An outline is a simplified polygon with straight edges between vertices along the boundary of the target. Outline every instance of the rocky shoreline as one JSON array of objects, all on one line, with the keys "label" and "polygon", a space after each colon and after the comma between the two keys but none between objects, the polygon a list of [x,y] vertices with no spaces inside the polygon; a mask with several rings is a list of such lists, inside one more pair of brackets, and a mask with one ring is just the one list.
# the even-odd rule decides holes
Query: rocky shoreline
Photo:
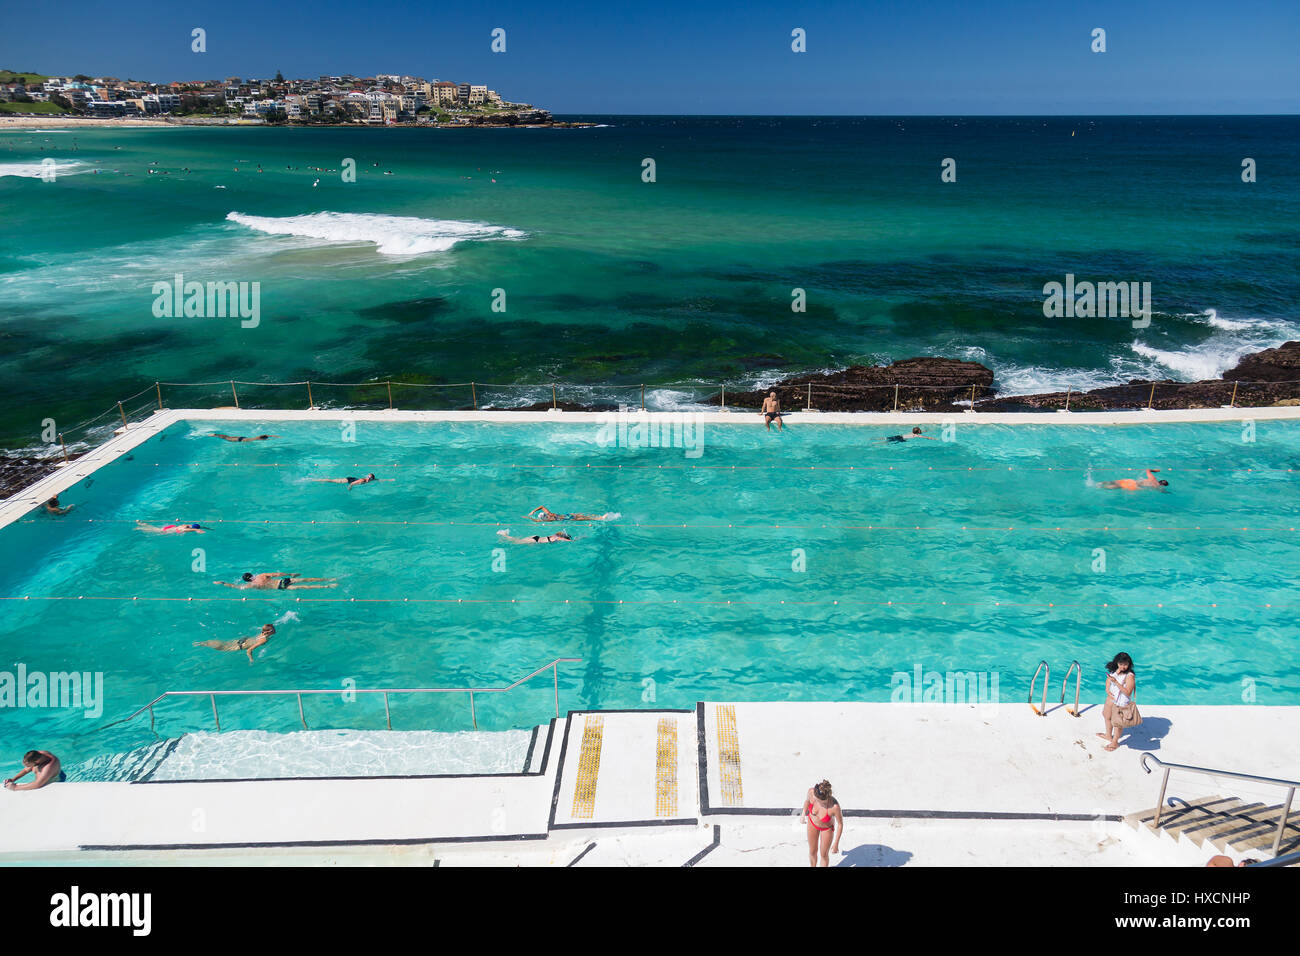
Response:
[{"label": "rocky shoreline", "polygon": [[[910,358],[885,366],[856,366],[837,372],[795,376],[782,380],[768,389],[725,393],[725,406],[757,411],[769,391],[775,391],[784,409],[794,411],[808,407],[810,388],[813,409],[838,412],[893,411],[959,412],[969,408],[973,396],[977,411],[1004,412],[1049,411],[1067,408],[1082,411],[1141,409],[1195,409],[1227,406],[1256,407],[1300,405],[1300,340],[1246,356],[1218,379],[1192,383],[1136,379],[1124,384],[1083,391],[1054,392],[1000,397],[993,387],[994,372],[979,363],[935,357]],[[0,457],[0,498],[8,497],[55,470],[58,458]],[[617,407],[608,401],[583,404],[562,401],[558,406],[565,411],[609,411]],[[703,400],[706,405],[724,405],[724,395],[720,392]],[[550,403],[542,402],[515,411],[549,410]]]}]

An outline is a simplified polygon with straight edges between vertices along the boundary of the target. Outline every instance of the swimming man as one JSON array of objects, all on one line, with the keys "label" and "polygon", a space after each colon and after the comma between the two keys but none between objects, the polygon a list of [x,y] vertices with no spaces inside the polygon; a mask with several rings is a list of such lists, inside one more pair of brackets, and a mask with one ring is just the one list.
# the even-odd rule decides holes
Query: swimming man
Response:
[{"label": "swimming man", "polygon": [[212,437],[218,437],[231,442],[263,441],[268,439],[282,437],[277,435],[269,435],[265,434],[253,437],[239,436],[233,436],[220,433],[212,433]]},{"label": "swimming man", "polygon": [[621,517],[621,513],[609,512],[600,516],[596,516],[579,513],[567,514],[557,514],[552,512],[544,506],[539,506],[524,516],[536,522],[549,522],[570,520],[575,521],[605,521],[614,520]]},{"label": "swimming man", "polygon": [[[296,573],[274,572],[251,573],[246,571],[241,578],[241,583],[233,583],[221,581],[213,581],[216,584],[238,589],[285,590],[296,589],[315,589],[336,587],[337,578],[303,578]],[[305,582],[331,582],[309,584]]]},{"label": "swimming man", "polygon": [[1162,488],[1168,486],[1168,481],[1155,478],[1155,474],[1160,470],[1147,468],[1146,473],[1146,478],[1139,480],[1127,478],[1106,481],[1097,484],[1096,487],[1108,490],[1137,490],[1143,488]]},{"label": "swimming man", "polygon": [[194,642],[193,646],[203,646],[226,652],[243,651],[247,654],[250,665],[253,663],[252,650],[269,642],[269,637],[277,633],[273,624],[265,624],[258,635],[250,638],[241,638],[237,640],[225,641],[215,639],[198,642]]},{"label": "swimming man", "polygon": [[927,440],[939,440],[929,436],[923,435],[921,427],[914,427],[909,436],[897,435],[874,439],[877,441],[883,441],[891,443],[900,443],[911,439],[920,438]]},{"label": "swimming man", "polygon": [[560,531],[550,535],[533,535],[520,538],[512,537],[507,529],[501,529],[496,533],[506,540],[516,544],[528,544],[551,543],[559,541],[573,541],[572,537],[566,532]]}]

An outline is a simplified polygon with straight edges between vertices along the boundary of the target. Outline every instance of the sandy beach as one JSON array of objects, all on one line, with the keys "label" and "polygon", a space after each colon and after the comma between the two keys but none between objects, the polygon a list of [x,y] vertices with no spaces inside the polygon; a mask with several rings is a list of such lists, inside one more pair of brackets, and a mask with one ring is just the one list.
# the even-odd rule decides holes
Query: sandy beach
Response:
[{"label": "sandy beach", "polygon": [[34,116],[19,116],[1,115],[0,120],[0,128],[87,128],[161,127],[186,124],[171,120],[121,117],[96,118],[56,115]]}]

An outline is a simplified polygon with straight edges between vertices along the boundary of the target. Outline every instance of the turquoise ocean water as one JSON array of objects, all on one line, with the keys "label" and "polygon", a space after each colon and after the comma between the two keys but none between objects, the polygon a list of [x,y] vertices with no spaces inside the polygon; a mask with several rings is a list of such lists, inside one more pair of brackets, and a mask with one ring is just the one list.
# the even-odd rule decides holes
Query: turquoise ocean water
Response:
[{"label": "turquoise ocean water", "polygon": [[[102,672],[104,713],[94,720],[68,709],[9,709],[3,726],[12,751],[39,740],[69,764],[152,741],[145,723],[103,728],[165,690],[336,688],[340,695],[306,701],[309,725],[383,729],[381,701],[344,702],[346,687],[501,686],[558,656],[583,659],[560,670],[561,708],[688,707],[700,699],[889,701],[899,673],[973,671],[994,679],[1002,706],[1022,706],[1035,665],[1045,657],[1053,667],[1052,700],[1070,660],[1083,663],[1085,702],[1101,700],[1102,665],[1121,649],[1135,657],[1141,701],[1166,704],[1299,704],[1294,594],[1300,430],[1294,423],[1139,426],[973,426],[957,421],[947,441],[875,442],[884,432],[857,426],[790,427],[783,435],[752,427],[706,425],[683,447],[632,447],[588,424],[359,424],[351,437],[332,423],[241,424],[241,433],[279,433],[278,441],[237,446],[207,436],[222,427],[180,423],[73,488],[63,498],[77,508],[62,519],[36,513],[0,531],[1,661],[5,670]],[[556,511],[620,512],[618,522],[570,525],[571,544],[505,545],[495,531],[532,532],[522,514],[542,503]],[[530,726],[551,716],[550,677],[520,692],[476,700],[480,727]],[[452,730],[470,726],[466,699],[393,699],[394,728]],[[234,592],[211,583],[262,569],[340,578],[337,590],[293,592]],[[298,729],[293,697],[275,703],[222,702],[223,728]],[[211,729],[211,704],[201,699],[160,708],[159,734]],[[271,620],[280,631],[255,659],[191,646],[195,640],[247,637]],[[1140,474],[1138,464],[1161,467],[1169,492],[1107,492],[1087,482]],[[204,521],[210,533],[163,537],[134,530],[135,522]],[[351,490],[307,480],[369,472],[385,480]]]},{"label": "turquoise ocean water", "polygon": [[[803,371],[929,354],[973,358],[992,366],[1006,391],[1093,385],[1141,376],[1186,380],[1216,375],[1243,353],[1295,338],[1300,327],[1300,121],[1293,117],[932,118],[603,117],[601,128],[574,130],[233,129],[0,131],[0,209],[7,238],[0,250],[1,447],[43,449],[42,422],[77,423],[156,381],[357,381],[388,377],[424,382],[724,383],[738,388]],[[1069,273],[1084,279],[1151,282],[1155,314],[1148,330],[1121,319],[1046,319],[1041,287]],[[253,330],[230,318],[157,318],[152,286],[179,273],[189,281],[259,282],[261,321]],[[670,408],[690,397],[691,389],[651,390],[650,404]],[[168,404],[212,403],[219,389],[168,393]],[[957,160],[957,183],[940,182],[940,161]],[[807,313],[789,309],[793,288],[807,290]],[[1258,182],[1240,181],[1245,157],[1257,162]],[[641,182],[644,158],[656,160],[657,183]],[[43,159],[55,160],[55,182],[38,178]],[[357,182],[342,181],[346,159],[356,161]],[[505,290],[505,312],[492,311],[496,289]],[[543,387],[511,400],[550,398]]]}]

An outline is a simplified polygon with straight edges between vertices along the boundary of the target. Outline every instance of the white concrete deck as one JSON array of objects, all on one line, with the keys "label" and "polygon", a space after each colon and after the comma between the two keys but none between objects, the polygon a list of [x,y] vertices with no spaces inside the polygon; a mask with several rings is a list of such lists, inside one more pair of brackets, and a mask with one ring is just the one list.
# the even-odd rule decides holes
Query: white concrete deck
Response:
[{"label": "white concrete deck", "polygon": [[[1100,719],[1096,709],[1074,719],[1061,706],[1039,718],[1025,705],[1001,705],[995,713],[969,706],[866,703],[737,703],[726,773],[732,775],[733,803],[725,804],[720,771],[717,703],[696,711],[575,712],[558,722],[545,772],[531,775],[353,780],[276,780],[234,783],[70,783],[0,796],[0,863],[80,848],[151,851],[154,862],[191,847],[268,862],[277,847],[314,862],[429,863],[432,844],[448,862],[565,865],[593,842],[591,862],[681,864],[711,845],[707,865],[806,861],[803,827],[793,815],[809,785],[829,777],[848,818],[844,850],[850,865],[955,864],[1110,864],[1194,862],[1201,854],[1123,827],[1118,816],[1155,805],[1161,777],[1140,770],[1139,755],[1151,749],[1166,761],[1292,779],[1298,777],[1293,742],[1300,707],[1152,707],[1130,745],[1108,754],[1094,735]],[[1286,794],[1278,789],[1175,772],[1167,796],[1189,798],[1224,792],[1279,804]],[[675,812],[663,811],[666,779],[676,783]],[[665,756],[675,727],[675,760]],[[703,791],[695,770],[703,753]],[[589,759],[599,736],[599,762]],[[576,811],[584,798],[590,815]]]}]

